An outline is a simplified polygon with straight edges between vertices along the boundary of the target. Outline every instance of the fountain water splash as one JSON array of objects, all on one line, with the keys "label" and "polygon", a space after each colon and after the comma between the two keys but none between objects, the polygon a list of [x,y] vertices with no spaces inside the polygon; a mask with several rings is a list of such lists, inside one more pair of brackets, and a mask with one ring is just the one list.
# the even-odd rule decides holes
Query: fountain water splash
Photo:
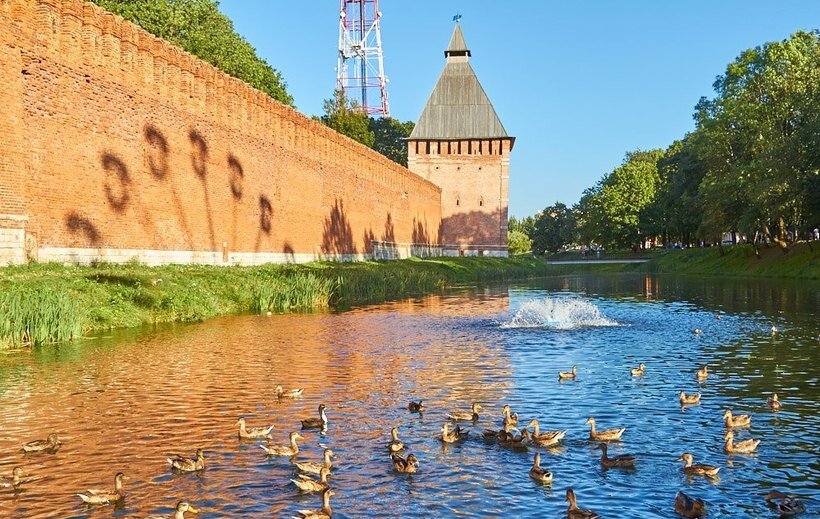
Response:
[{"label": "fountain water splash", "polygon": [[595,327],[616,326],[620,323],[603,316],[597,306],[583,299],[571,297],[548,298],[528,301],[522,304],[511,320],[502,324],[501,328],[541,328],[570,329],[585,327]]}]

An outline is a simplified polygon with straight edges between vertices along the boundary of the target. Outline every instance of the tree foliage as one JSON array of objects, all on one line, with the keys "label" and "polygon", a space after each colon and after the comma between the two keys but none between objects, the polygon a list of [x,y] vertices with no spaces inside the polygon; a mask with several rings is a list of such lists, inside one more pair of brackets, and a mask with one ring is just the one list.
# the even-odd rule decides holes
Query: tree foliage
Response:
[{"label": "tree foliage", "polygon": [[532,236],[532,249],[535,254],[543,255],[548,252],[556,252],[564,246],[573,242],[576,224],[574,215],[572,210],[562,203],[556,201],[556,204],[548,207],[536,215]]},{"label": "tree foliage", "polygon": [[369,127],[374,135],[373,149],[390,159],[406,167],[408,164],[408,153],[406,140],[414,129],[415,123],[411,121],[402,122],[396,119],[388,117],[382,118],[371,118]]},{"label": "tree foliage", "polygon": [[531,251],[532,247],[532,241],[528,235],[519,230],[515,230],[508,233],[508,248],[511,255],[523,254]]},{"label": "tree foliage", "polygon": [[147,31],[176,45],[227,73],[266,93],[284,104],[293,105],[293,99],[288,92],[281,74],[258,56],[255,49],[235,31],[232,21],[219,11],[219,2],[215,0],[90,0],[102,7],[138,25]]},{"label": "tree foliage", "polygon": [[370,128],[370,118],[367,113],[354,102],[348,99],[342,89],[336,89],[333,97],[324,101],[324,115],[319,118],[321,122],[336,131],[368,147],[373,147],[375,140],[375,134]]}]

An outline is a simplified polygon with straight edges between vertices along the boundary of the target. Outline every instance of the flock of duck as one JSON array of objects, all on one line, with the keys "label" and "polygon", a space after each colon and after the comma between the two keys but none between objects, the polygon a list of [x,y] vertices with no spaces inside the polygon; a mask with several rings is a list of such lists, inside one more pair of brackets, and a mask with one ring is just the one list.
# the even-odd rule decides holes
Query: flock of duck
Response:
[{"label": "flock of duck", "polygon": [[[294,457],[299,453],[298,441],[303,438],[299,431],[289,433],[289,442],[284,444],[263,443],[259,445],[267,457],[289,457],[297,475],[291,481],[302,493],[322,493],[321,509],[298,511],[295,519],[329,519],[334,515],[329,501],[334,494],[329,481],[335,455],[331,449],[324,449],[322,460],[297,462]],[[483,429],[482,438],[508,448],[528,451],[529,446],[546,447],[556,446],[565,438],[567,430],[541,430],[539,422],[534,418],[519,430],[519,416],[504,404],[500,429]],[[589,428],[589,440],[597,443],[601,453],[600,463],[603,468],[634,469],[638,458],[628,453],[609,457],[608,442],[620,441],[626,428],[597,430],[594,416],[584,422]],[[447,445],[462,442],[471,435],[459,425],[464,422],[477,423],[483,410],[481,404],[473,403],[470,409],[450,412],[441,428],[439,440]],[[724,449],[728,453],[753,453],[762,440],[750,439],[735,441],[735,431],[750,427],[751,415],[734,415],[730,408],[721,415],[726,427]],[[393,468],[397,473],[414,474],[419,470],[420,460],[413,454],[408,452],[405,444],[399,437],[398,428],[393,427],[387,448]],[[124,481],[128,478],[121,472],[114,475],[114,489],[90,490],[76,494],[83,502],[93,506],[114,505],[125,498]],[[765,495],[765,502],[782,517],[794,516],[804,511],[805,505],[793,496],[774,490]],[[172,470],[182,472],[199,472],[206,468],[204,450],[198,449],[194,457],[173,454],[166,459]],[[683,517],[698,518],[706,515],[705,502],[678,491],[674,501],[674,510]],[[691,453],[685,452],[676,461],[683,462],[682,471],[686,476],[716,478],[720,467],[695,462]],[[25,453],[55,453],[63,444],[56,434],[50,434],[47,439],[28,442],[21,447]],[[244,418],[239,418],[235,424],[240,440],[255,439],[270,440],[274,426],[248,428]],[[572,488],[566,488],[567,517],[573,519],[591,519],[600,517],[595,512],[578,506],[576,494]],[[11,476],[0,476],[0,486],[18,488],[35,482],[41,478],[27,475],[22,467],[13,468]],[[541,455],[536,451],[528,476],[539,484],[549,485],[553,484],[553,474],[541,464]],[[327,430],[328,422],[325,404],[318,406],[318,417],[301,420],[301,430]],[[196,514],[199,510],[185,500],[176,503],[173,519],[186,519],[186,513]],[[701,393],[687,394],[681,390],[678,401],[682,407],[701,404]],[[275,395],[280,399],[294,399],[303,396],[303,389],[286,390],[277,385]],[[570,372],[559,372],[558,381],[576,380],[578,368],[574,365]],[[778,411],[782,405],[776,393],[767,398],[767,406],[773,411]],[[426,410],[422,401],[408,403],[408,412],[421,414]],[[634,378],[646,375],[646,366],[642,363],[629,371]],[[709,378],[708,366],[703,366],[694,376],[701,382]]]}]

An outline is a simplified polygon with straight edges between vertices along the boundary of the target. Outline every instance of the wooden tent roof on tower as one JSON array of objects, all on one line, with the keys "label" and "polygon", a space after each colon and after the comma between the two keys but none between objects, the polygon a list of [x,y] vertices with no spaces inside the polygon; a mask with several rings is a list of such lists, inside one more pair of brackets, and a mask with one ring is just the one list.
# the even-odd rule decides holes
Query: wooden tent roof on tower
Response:
[{"label": "wooden tent roof on tower", "polygon": [[468,61],[471,53],[467,46],[459,24],[457,23],[445,54],[447,62],[443,71],[437,82],[409,139],[414,140],[485,139],[490,138],[510,138]]}]

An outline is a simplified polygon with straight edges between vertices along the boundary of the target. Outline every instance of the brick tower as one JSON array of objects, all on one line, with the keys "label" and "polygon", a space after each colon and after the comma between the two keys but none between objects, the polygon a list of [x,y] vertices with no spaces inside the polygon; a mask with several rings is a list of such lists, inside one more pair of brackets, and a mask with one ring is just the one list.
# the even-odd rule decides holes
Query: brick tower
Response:
[{"label": "brick tower", "polygon": [[439,236],[445,255],[460,255],[508,256],[507,233],[509,158],[515,139],[508,135],[469,62],[470,55],[460,26],[457,22],[446,52],[446,65],[408,141],[408,168],[441,187],[442,222]]}]

